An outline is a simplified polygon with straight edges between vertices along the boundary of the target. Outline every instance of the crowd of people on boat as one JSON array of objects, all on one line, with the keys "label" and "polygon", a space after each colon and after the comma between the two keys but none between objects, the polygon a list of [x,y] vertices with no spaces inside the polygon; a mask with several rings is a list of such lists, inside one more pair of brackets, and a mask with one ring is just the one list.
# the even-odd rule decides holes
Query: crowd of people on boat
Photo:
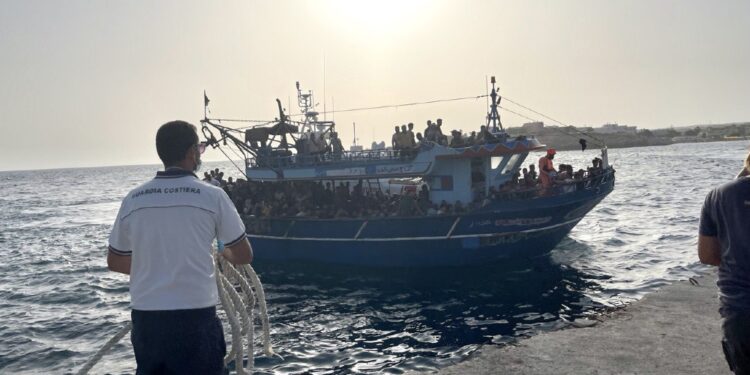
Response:
[{"label": "crowd of people on boat", "polygon": [[506,199],[515,197],[528,198],[539,195],[548,195],[554,193],[554,188],[558,187],[561,192],[567,192],[582,187],[586,181],[593,181],[604,172],[602,158],[594,157],[590,166],[585,169],[580,168],[576,170],[571,164],[560,164],[555,169],[552,161],[557,151],[553,149],[548,149],[545,155],[539,158],[538,167],[534,164],[530,164],[519,172],[514,173],[511,179],[507,181],[497,189],[490,187],[489,194],[492,199]]},{"label": "crowd of people on boat", "polygon": [[[452,130],[449,136],[445,135],[442,130],[443,120],[439,118],[435,122],[427,119],[426,126],[423,132],[415,132],[413,123],[395,126],[390,145],[394,156],[405,158],[416,156],[420,145],[424,142],[430,142],[453,148],[458,148],[500,142],[504,139],[497,132],[492,132],[490,127],[482,125],[479,131],[472,131],[466,134],[459,130]],[[297,140],[293,146],[297,153],[296,157],[298,162],[318,162],[324,160],[341,160],[346,151],[337,133],[332,131],[329,135],[325,133],[307,132]],[[260,159],[270,156],[289,157],[293,155],[288,149],[290,145],[286,143],[286,138],[282,138],[280,146],[272,150],[267,142],[252,142],[258,153]],[[372,150],[385,149],[385,143],[375,144]],[[282,163],[283,161],[275,160]]]},{"label": "crowd of people on boat", "polygon": [[475,208],[473,204],[465,205],[460,202],[453,204],[444,201],[437,205],[430,201],[427,185],[406,187],[400,194],[385,193],[379,188],[368,188],[360,179],[355,185],[348,181],[335,182],[329,181],[287,181],[273,182],[247,181],[243,179],[233,180],[231,176],[225,180],[221,171],[217,169],[204,173],[203,181],[222,187],[227,193],[241,215],[250,218],[293,217],[308,217],[325,219],[342,218],[372,218],[397,216],[440,215],[459,213]]},{"label": "crowd of people on boat", "polygon": [[502,141],[502,138],[497,136],[485,125],[481,126],[479,132],[475,131],[471,131],[468,135],[463,134],[461,130],[452,130],[450,138],[442,132],[443,121],[439,117],[434,123],[432,120],[427,120],[426,127],[423,133],[414,133],[414,124],[412,123],[395,127],[395,131],[392,137],[391,147],[401,154],[407,156],[416,154],[416,150],[422,142],[433,142],[437,144],[454,148],[458,148],[491,143],[496,143]]},{"label": "crowd of people on boat", "polygon": [[204,181],[223,188],[232,200],[240,214],[247,218],[302,217],[326,219],[343,218],[362,218],[403,217],[423,215],[442,215],[459,214],[486,206],[496,200],[537,197],[551,194],[554,186],[570,190],[603,172],[601,158],[595,158],[587,170],[582,169],[574,170],[572,165],[560,164],[557,169],[548,170],[544,158],[554,157],[555,151],[551,149],[540,159],[539,166],[532,164],[516,173],[506,182],[499,186],[491,186],[487,192],[476,192],[472,201],[451,203],[444,201],[432,202],[427,184],[405,185],[400,192],[393,194],[380,188],[367,185],[361,180],[354,184],[350,181],[281,181],[277,182],[247,181],[243,179],[224,178],[224,173],[217,168],[204,173]]}]

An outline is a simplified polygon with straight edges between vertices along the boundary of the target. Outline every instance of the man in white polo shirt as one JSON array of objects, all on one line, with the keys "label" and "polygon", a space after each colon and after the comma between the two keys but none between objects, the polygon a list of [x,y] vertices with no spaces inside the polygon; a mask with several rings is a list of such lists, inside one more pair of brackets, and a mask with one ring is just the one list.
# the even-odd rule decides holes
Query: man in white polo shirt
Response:
[{"label": "man in white polo shirt", "polygon": [[252,250],[245,234],[245,228],[232,202],[222,189],[200,181],[194,174],[201,162],[200,157],[206,146],[199,142],[195,126],[183,121],[174,121],[162,125],[156,135],[157,152],[166,169],[158,172],[155,178],[134,189],[124,198],[109,237],[108,266],[110,270],[130,275],[131,315],[133,326],[131,337],[137,363],[137,374],[172,373],[220,374],[224,372],[223,358],[226,350],[222,327],[215,310],[218,299],[211,245],[214,239],[225,243],[225,248],[221,254],[233,264],[249,264],[252,259]]}]

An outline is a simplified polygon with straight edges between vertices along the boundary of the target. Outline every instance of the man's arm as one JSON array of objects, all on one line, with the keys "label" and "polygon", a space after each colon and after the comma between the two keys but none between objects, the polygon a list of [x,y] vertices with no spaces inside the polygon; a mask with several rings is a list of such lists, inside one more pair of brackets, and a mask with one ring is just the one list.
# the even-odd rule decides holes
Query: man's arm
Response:
[{"label": "man's arm", "polygon": [[721,262],[721,251],[720,244],[718,238],[713,236],[699,235],[698,244],[698,255],[701,262],[709,265],[720,266]]},{"label": "man's arm", "polygon": [[231,246],[226,247],[222,252],[221,255],[231,263],[236,265],[245,264],[251,264],[253,257],[253,252],[249,242],[246,237],[244,239]]},{"label": "man's arm", "polygon": [[130,275],[132,257],[130,256],[119,255],[112,252],[113,251],[108,251],[107,261],[108,269],[111,271],[125,274]]}]

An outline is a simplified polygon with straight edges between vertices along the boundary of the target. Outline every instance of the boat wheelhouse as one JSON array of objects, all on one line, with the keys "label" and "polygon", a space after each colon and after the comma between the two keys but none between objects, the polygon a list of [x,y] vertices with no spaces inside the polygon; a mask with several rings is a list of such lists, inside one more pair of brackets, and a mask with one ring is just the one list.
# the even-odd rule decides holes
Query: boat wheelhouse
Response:
[{"label": "boat wheelhouse", "polygon": [[[339,218],[293,217],[244,217],[256,258],[263,260],[316,262],[381,266],[425,267],[466,265],[497,261],[503,258],[544,254],[554,248],[582,218],[614,189],[615,171],[607,162],[606,146],[602,151],[602,165],[590,171],[586,177],[559,182],[548,188],[513,189],[489,198],[493,187],[505,186],[516,177],[530,153],[547,148],[533,136],[510,137],[502,129],[497,112],[499,98],[493,84],[487,128],[492,130],[491,142],[463,147],[450,147],[440,142],[423,141],[415,148],[397,150],[385,149],[344,151],[337,140],[334,122],[318,121],[318,113],[312,110],[312,93],[305,94],[296,86],[304,120],[300,122],[290,121],[277,98],[280,116],[277,122],[244,130],[244,140],[236,131],[207,118],[202,121],[204,136],[215,147],[230,140],[245,156],[245,174],[249,181],[277,182],[288,181],[364,181],[368,189],[382,189],[382,185],[396,179],[409,179],[427,187],[431,202],[466,203],[481,200],[473,209],[455,214],[433,215]],[[219,130],[220,138],[215,137],[211,129]]]}]

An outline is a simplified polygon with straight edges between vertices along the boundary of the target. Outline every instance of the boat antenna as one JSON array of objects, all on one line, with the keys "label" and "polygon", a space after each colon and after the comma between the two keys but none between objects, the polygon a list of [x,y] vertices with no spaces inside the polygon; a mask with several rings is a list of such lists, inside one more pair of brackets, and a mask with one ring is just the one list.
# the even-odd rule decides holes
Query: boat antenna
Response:
[{"label": "boat antenna", "polygon": [[486,96],[485,94],[486,100],[486,107],[489,108],[489,82],[488,77],[489,76],[485,75],[485,90]]},{"label": "boat antenna", "polygon": [[353,122],[353,136],[354,134],[353,141],[353,145],[355,146],[357,145],[356,128],[356,124],[357,123]]},{"label": "boat antenna", "polygon": [[498,124],[501,131],[503,128],[498,111],[497,109],[500,103],[501,97],[497,94],[498,91],[495,86],[496,82],[495,76],[491,76],[492,91],[489,93],[492,102],[490,106],[490,110],[487,117],[487,127],[492,126],[493,130],[498,131]]}]

